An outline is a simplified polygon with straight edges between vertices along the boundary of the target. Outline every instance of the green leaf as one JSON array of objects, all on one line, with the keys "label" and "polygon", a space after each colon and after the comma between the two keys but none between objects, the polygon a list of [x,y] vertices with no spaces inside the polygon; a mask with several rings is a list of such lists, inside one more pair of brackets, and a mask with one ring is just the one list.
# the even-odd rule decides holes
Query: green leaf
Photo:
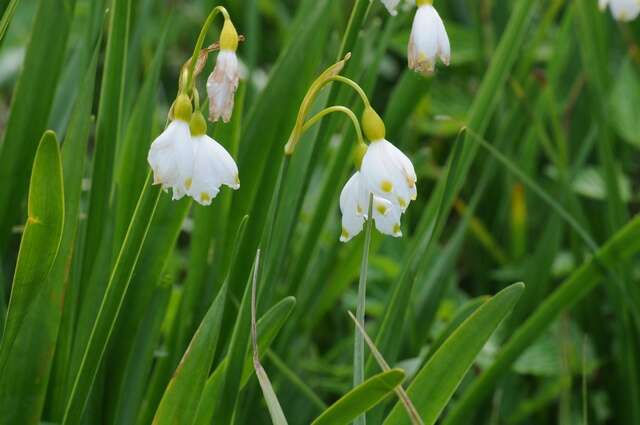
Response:
[{"label": "green leaf", "polygon": [[95,149],[91,176],[92,180],[87,221],[82,271],[83,281],[88,281],[93,269],[100,247],[110,242],[105,234],[105,224],[109,218],[108,214],[112,188],[112,180],[114,169],[116,147],[121,134],[122,120],[122,101],[124,90],[126,62],[131,10],[131,0],[112,0],[109,12],[110,16],[105,62],[99,100],[99,106],[96,126]]},{"label": "green leaf", "polygon": [[256,295],[258,268],[260,261],[260,250],[258,250],[256,257],[256,264],[253,276],[251,298],[251,332],[252,350],[253,366],[257,377],[265,400],[267,405],[270,416],[274,425],[287,425],[287,421],[267,373],[261,364],[257,337],[256,310]]},{"label": "green leaf", "polygon": [[[71,283],[70,270],[77,244],[77,240],[82,184],[87,148],[92,121],[91,108],[93,101],[97,66],[100,50],[100,39],[94,48],[74,106],[62,149],[62,164],[64,177],[65,215],[63,234],[59,252],[49,277],[50,295],[41,300],[38,310],[50,326],[50,346],[43,350],[43,359],[55,352],[55,365],[51,371],[49,390],[52,408],[50,413],[57,420],[61,419],[68,387],[68,368],[73,335],[73,320],[76,307],[78,286]],[[49,299],[59,299],[61,303],[51,303]]]},{"label": "green leaf", "polygon": [[88,343],[84,351],[80,367],[76,375],[63,420],[64,425],[74,425],[79,423],[89,397],[90,391],[103,358],[105,351],[118,316],[131,279],[132,274],[137,262],[159,199],[161,194],[161,189],[152,187],[152,177],[149,173],[145,187],[141,195],[128,231],[113,269],[110,279],[95,320]]},{"label": "green leaf", "polygon": [[[287,320],[295,304],[295,298],[291,297],[287,297],[268,310],[257,322],[258,344],[260,353],[266,353],[280,330]],[[194,423],[198,425],[204,425],[210,423],[210,419],[213,415],[218,399],[222,385],[221,379],[225,371],[227,365],[228,357],[225,357],[216,368],[214,372],[208,379],[201,397],[195,422]],[[244,368],[240,384],[241,389],[245,387],[254,372],[251,353],[247,350],[244,361]]]},{"label": "green leaf", "polygon": [[[0,354],[0,423],[37,424],[43,404],[50,362],[46,355],[52,356],[49,327],[57,329],[58,323],[49,323],[37,308],[43,298],[50,303],[57,303],[56,307],[61,308],[62,299],[49,300],[48,296],[52,282],[47,279],[57,254],[61,242],[64,219],[64,203],[62,169],[59,146],[54,133],[45,131],[35,156],[29,191],[28,216],[19,251]],[[50,353],[42,353],[43,348],[49,348]]]},{"label": "green leaf", "polygon": [[5,34],[14,15],[18,4],[20,0],[10,0],[8,4],[2,6],[0,12],[3,15],[0,19],[0,46],[2,46],[2,42],[4,39]]},{"label": "green leaf", "polygon": [[[238,399],[240,390],[240,383],[245,356],[248,351],[251,319],[251,287],[250,280],[246,286],[238,311],[234,327],[227,354],[227,365],[224,372],[223,383],[223,388],[215,416],[216,422],[224,425],[231,422],[236,403]],[[258,272],[258,265],[259,255],[258,253],[253,267],[252,276]]]},{"label": "green leaf", "polygon": [[222,321],[223,310],[226,302],[227,288],[226,283],[220,290],[218,294],[196,332],[162,398],[153,421],[153,425],[172,425],[179,424],[192,425],[199,398],[205,383],[214,356]]},{"label": "green leaf", "polygon": [[44,132],[51,108],[61,68],[64,62],[68,35],[74,12],[75,0],[39,0],[32,31],[23,66],[23,71],[13,93],[10,116],[6,125],[4,141],[0,147],[0,181],[9,182],[0,193],[0,251],[5,247],[12,227],[17,221],[21,213],[21,207],[28,184],[30,166],[34,159],[38,141]]},{"label": "green leaf", "polygon": [[312,422],[312,425],[340,425],[349,423],[361,414],[364,413],[386,398],[389,394],[393,393],[396,387],[401,384],[404,379],[405,375],[403,371],[399,369],[391,369],[390,371],[381,373],[373,376],[343,396]]},{"label": "green leaf", "polygon": [[[506,288],[487,301],[462,323],[434,354],[419,372],[407,390],[408,395],[413,402],[426,425],[434,424],[444,409],[478,354],[498,326],[511,310],[524,290],[524,284],[518,283]],[[398,402],[385,421],[384,425],[411,424],[402,406]]]},{"label": "green leaf", "polygon": [[510,367],[527,348],[552,324],[559,314],[577,303],[595,288],[604,276],[608,267],[617,267],[640,252],[640,216],[636,216],[620,230],[601,248],[548,297],[518,329],[502,348],[491,367],[483,372],[466,391],[444,422],[445,425],[457,425],[466,424],[474,409],[492,393],[491,389],[495,386],[499,378],[509,371]]}]

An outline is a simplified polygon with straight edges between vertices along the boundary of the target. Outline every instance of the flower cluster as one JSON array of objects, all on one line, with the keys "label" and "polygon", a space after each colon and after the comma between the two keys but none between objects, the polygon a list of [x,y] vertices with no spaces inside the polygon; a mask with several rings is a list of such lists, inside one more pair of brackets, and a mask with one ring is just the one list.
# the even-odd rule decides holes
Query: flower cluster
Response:
[{"label": "flower cluster", "polygon": [[237,165],[229,153],[217,142],[206,134],[206,121],[200,112],[192,113],[191,101],[184,93],[178,97],[174,106],[174,119],[165,130],[152,144],[148,154],[148,161],[154,173],[154,184],[160,184],[164,190],[173,189],[173,200],[178,200],[187,195],[202,205],[210,205],[223,184],[235,189],[239,189],[240,185]]},{"label": "flower cluster", "polygon": [[417,198],[416,175],[413,165],[407,156],[391,143],[385,139],[385,128],[382,120],[369,105],[363,113],[362,124],[364,132],[370,143],[368,147],[362,147],[360,171],[356,171],[345,185],[340,196],[340,207],[342,215],[342,228],[340,240],[346,242],[361,232],[363,225],[369,214],[369,205],[371,202],[371,214],[377,228],[381,233],[397,237],[402,236],[400,219],[411,201]]},{"label": "flower cluster", "polygon": [[[203,115],[198,109],[198,95],[194,79],[204,66],[210,48],[201,50],[204,36],[215,15],[222,12],[225,19],[219,42],[220,51],[215,68],[208,79],[207,88],[209,99],[209,117],[212,122],[221,119],[227,123],[231,118],[235,95],[239,81],[238,61],[236,54],[239,37],[225,9],[220,6],[212,11],[201,32],[192,58],[184,65],[180,83],[180,93],[173,105],[170,115],[171,121],[163,133],[159,135],[151,145],[148,155],[148,162],[153,172],[153,184],[159,184],[166,191],[172,189],[172,200],[178,200],[188,195],[201,205],[209,205],[219,192],[221,186],[225,185],[236,190],[240,187],[238,168],[230,154],[216,141],[206,134],[207,124]],[[196,112],[193,111],[192,96],[196,104]]]},{"label": "flower cluster", "polygon": [[640,0],[599,0],[599,6],[601,10],[605,10],[607,6],[610,8],[611,12],[615,19],[622,22],[626,22],[634,20],[640,13]]}]

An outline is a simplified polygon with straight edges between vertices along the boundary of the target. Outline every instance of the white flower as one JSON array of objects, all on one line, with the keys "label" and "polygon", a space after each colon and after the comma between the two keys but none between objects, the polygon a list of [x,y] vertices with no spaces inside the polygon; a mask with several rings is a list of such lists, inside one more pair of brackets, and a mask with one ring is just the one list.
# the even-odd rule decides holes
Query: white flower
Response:
[{"label": "white flower", "polygon": [[210,137],[205,134],[193,137],[194,153],[193,180],[188,192],[194,200],[202,205],[210,205],[213,198],[218,194],[220,186],[224,184],[234,189],[239,189],[240,184],[237,165],[229,153],[220,144]]},{"label": "white flower", "polygon": [[416,199],[417,193],[416,183],[417,179],[413,165],[406,155],[387,140],[379,139],[371,142],[363,158],[361,168],[362,177],[367,189],[376,195],[387,200],[398,207],[403,213],[411,201]]},{"label": "white flower", "polygon": [[396,10],[401,0],[381,0],[384,5],[392,16],[398,15],[397,14],[397,10]]},{"label": "white flower", "polygon": [[154,174],[154,184],[161,184],[164,191],[171,187],[173,190],[173,199],[176,200],[182,198],[186,194],[192,178],[193,166],[193,144],[189,128],[189,124],[183,120],[177,118],[170,123],[163,133],[158,136],[152,144],[148,153],[148,162],[152,169]]},{"label": "white flower", "polygon": [[233,111],[235,94],[239,84],[240,74],[238,60],[235,51],[231,50],[221,50],[218,55],[216,65],[207,82],[207,91],[209,99],[209,119],[214,122],[222,118],[224,122],[229,122]]},{"label": "white flower", "polygon": [[434,71],[437,56],[447,66],[450,61],[450,45],[447,33],[441,18],[433,6],[428,2],[420,5],[417,10],[413,23],[408,46],[408,60],[409,68],[414,70],[424,75],[428,75]]},{"label": "white flower", "polygon": [[640,14],[640,0],[599,0],[599,6],[601,10],[605,10],[608,5],[612,14],[617,21],[627,22],[633,20]]},{"label": "white flower", "polygon": [[[340,239],[343,242],[347,242],[361,232],[368,214],[369,198],[371,193],[367,188],[362,179],[362,174],[356,171],[353,176],[348,180],[343,189],[340,196],[340,207],[342,215],[342,229]],[[374,195],[372,209],[376,227],[381,233],[397,237],[402,236],[400,225],[401,210],[398,206],[381,197]]]}]

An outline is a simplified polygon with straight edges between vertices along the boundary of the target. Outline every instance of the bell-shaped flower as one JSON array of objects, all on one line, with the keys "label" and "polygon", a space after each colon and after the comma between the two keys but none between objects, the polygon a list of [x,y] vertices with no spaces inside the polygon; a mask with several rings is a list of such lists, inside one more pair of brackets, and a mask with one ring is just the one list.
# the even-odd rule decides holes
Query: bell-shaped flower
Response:
[{"label": "bell-shaped flower", "polygon": [[192,180],[194,154],[192,141],[189,126],[192,110],[190,101],[186,95],[180,95],[174,105],[174,119],[162,133],[152,143],[148,153],[148,162],[153,171],[154,177],[153,184],[160,184],[165,191],[172,187],[174,200],[181,199],[187,192]]},{"label": "bell-shaped flower", "polygon": [[[360,172],[355,172],[345,185],[340,196],[340,207],[342,215],[342,228],[340,241],[347,242],[361,232],[365,221],[368,215],[370,191],[364,183]],[[386,199],[373,195],[372,213],[376,228],[382,233],[396,237],[402,236],[400,225],[401,212],[399,208]]]},{"label": "bell-shaped flower", "polygon": [[398,15],[397,14],[397,8],[401,0],[381,0],[384,5],[392,16]]},{"label": "bell-shaped flower", "polygon": [[411,201],[416,199],[417,195],[416,183],[417,179],[413,165],[408,157],[390,142],[385,139],[385,129],[382,120],[372,108],[368,106],[363,114],[362,123],[363,130],[371,142],[362,159],[361,170],[363,180],[369,190],[376,195],[398,206],[401,212],[405,211]]},{"label": "bell-shaped flower", "polygon": [[195,201],[205,206],[209,205],[219,192],[222,184],[237,190],[240,186],[237,165],[229,153],[217,142],[206,134],[206,122],[201,113],[197,112],[193,116],[191,122],[191,130],[194,156],[193,169],[193,176],[189,186],[188,193]]},{"label": "bell-shaped flower", "polygon": [[236,53],[238,42],[238,35],[230,20],[226,20],[223,27],[220,40],[220,51],[218,54],[215,68],[208,78],[207,85],[207,90],[209,101],[209,120],[213,122],[218,121],[221,117],[224,122],[229,122],[233,111],[235,94],[239,84],[240,74],[238,59]]},{"label": "bell-shaped flower", "polygon": [[408,46],[408,62],[409,68],[424,75],[428,75],[434,72],[437,57],[447,66],[450,61],[450,45],[447,33],[441,18],[436,10],[433,6],[431,0],[417,0],[418,8],[413,23]]},{"label": "bell-shaped flower", "polygon": [[605,10],[608,5],[615,19],[622,22],[626,22],[634,20],[640,13],[640,0],[599,0],[599,6],[601,10]]}]

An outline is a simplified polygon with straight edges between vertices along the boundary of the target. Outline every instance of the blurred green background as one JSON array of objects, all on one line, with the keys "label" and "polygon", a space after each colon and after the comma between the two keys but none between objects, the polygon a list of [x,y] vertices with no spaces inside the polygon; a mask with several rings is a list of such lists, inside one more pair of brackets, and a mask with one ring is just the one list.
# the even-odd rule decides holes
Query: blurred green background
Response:
[{"label": "blurred green background", "polygon": [[[239,354],[238,377],[242,374],[247,347],[248,323],[242,303],[255,253],[269,229],[274,236],[264,257],[257,316],[277,305],[271,343],[262,360],[290,424],[307,423],[351,388],[353,327],[346,310],[354,311],[363,237],[341,245],[338,195],[353,166],[350,155],[355,135],[342,117],[330,118],[305,136],[292,160],[273,228],[270,213],[283,152],[302,97],[314,77],[348,51],[354,53],[344,73],[361,84],[387,124],[387,137],[411,157],[418,175],[418,199],[403,218],[403,239],[374,237],[369,265],[367,329],[390,364],[403,368],[410,380],[444,338],[488,296],[519,280],[528,286],[516,307],[483,348],[443,415],[444,424],[640,424],[640,271],[636,233],[605,257],[594,256],[640,210],[640,22],[618,23],[593,0],[436,0],[451,40],[452,61],[427,79],[406,70],[406,47],[415,6],[407,1],[392,18],[379,1],[321,0],[248,0],[223,2],[246,41],[238,49],[243,75],[232,123],[211,125],[209,131],[238,161],[242,186],[235,194],[225,188],[209,209],[161,196],[145,240],[122,293],[123,307],[113,315],[114,329],[104,341],[105,355],[98,360],[83,422],[89,424],[149,424],[184,351],[228,274],[229,291],[217,346],[205,372],[216,373],[226,354]],[[188,58],[213,1],[117,0],[0,0],[0,12],[17,5],[0,46],[0,323],[4,325],[27,209],[27,188],[38,141],[47,128],[55,131],[62,148],[67,213],[69,184],[78,189],[76,214],[66,218],[62,239],[66,257],[57,259],[52,270],[65,277],[46,281],[38,295],[33,329],[43,328],[41,352],[25,341],[23,368],[36,370],[33,380],[17,385],[23,375],[17,366],[0,381],[0,412],[4,418],[31,417],[26,423],[60,423],[97,314],[147,174],[146,150],[165,125],[168,110],[176,95],[179,69]],[[270,424],[270,420],[256,379],[241,385],[227,376],[212,423],[198,407],[199,423]],[[316,108],[328,102],[360,109],[359,101],[348,89],[326,89]],[[396,401],[391,398],[371,412],[368,422],[377,424]],[[245,213],[250,215],[240,242],[235,239]],[[574,290],[554,298],[555,291],[572,282]],[[215,42],[218,30],[211,30],[206,43]],[[77,181],[66,180],[75,163]],[[379,371],[370,361],[368,374]],[[464,125],[472,131],[458,136]],[[579,267],[591,263],[585,275]]]}]

